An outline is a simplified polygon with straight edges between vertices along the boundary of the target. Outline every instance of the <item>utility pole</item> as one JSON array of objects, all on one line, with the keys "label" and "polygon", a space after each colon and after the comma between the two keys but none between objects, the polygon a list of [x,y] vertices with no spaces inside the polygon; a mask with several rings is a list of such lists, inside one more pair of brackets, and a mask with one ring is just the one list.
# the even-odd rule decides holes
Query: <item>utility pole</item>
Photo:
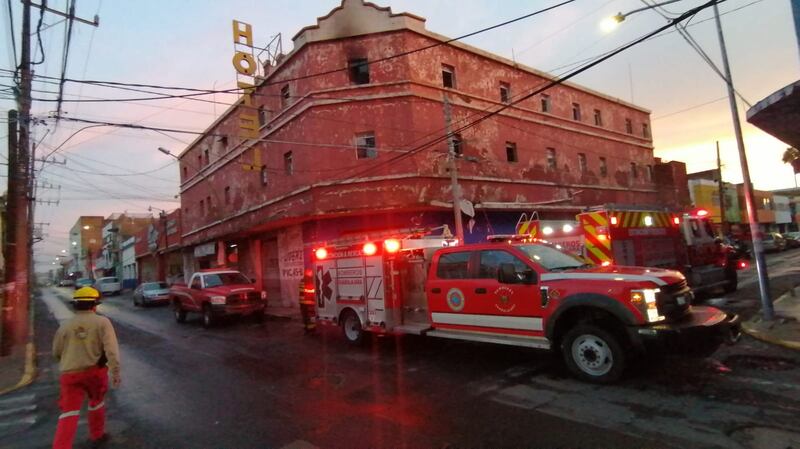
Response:
[{"label": "utility pole", "polygon": [[750,177],[747,159],[733,83],[717,3],[713,7],[720,46],[730,106],[739,155],[743,179],[743,187],[747,212],[758,276],[763,316],[764,320],[770,321],[774,320],[774,310],[772,302],[767,269],[757,215],[754,195]]},{"label": "utility pole", "polygon": [[457,172],[456,156],[454,144],[452,136],[450,137],[452,116],[451,106],[447,92],[445,92],[443,97],[446,132],[448,136],[448,166],[450,173],[451,187],[453,199],[453,208],[456,236],[458,240],[459,244],[464,244],[464,234],[462,218],[461,203],[461,192]]},{"label": "utility pole", "polygon": [[[3,282],[8,285],[11,280],[15,265],[16,231],[15,226],[11,225],[14,221],[12,217],[16,217],[16,210],[19,196],[17,192],[19,186],[17,178],[19,171],[17,154],[18,150],[18,114],[16,110],[8,110],[8,177],[6,207],[3,219],[7,223],[3,248],[5,264],[5,269]],[[12,297],[14,293],[11,289],[5,289],[5,293],[0,293],[0,356],[9,355],[13,345],[13,338],[11,334],[13,327],[15,298]]]},{"label": "utility pole", "polygon": [[719,141],[716,141],[717,169],[717,177],[719,194],[720,216],[720,226],[723,236],[728,234],[728,227],[726,217],[726,204],[725,206],[726,198],[724,188],[724,181],[723,183],[721,168],[722,168],[720,152]]}]

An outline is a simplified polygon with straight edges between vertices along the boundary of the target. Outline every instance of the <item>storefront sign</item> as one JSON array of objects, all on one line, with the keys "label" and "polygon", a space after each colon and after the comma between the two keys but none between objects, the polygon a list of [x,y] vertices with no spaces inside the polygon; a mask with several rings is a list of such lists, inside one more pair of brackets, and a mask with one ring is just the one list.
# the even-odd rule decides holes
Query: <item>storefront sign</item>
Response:
[{"label": "storefront sign", "polygon": [[300,226],[293,226],[278,234],[278,250],[280,279],[283,304],[288,305],[296,304],[296,295],[297,287],[302,279],[304,270],[303,251],[302,230]]},{"label": "storefront sign", "polygon": [[216,242],[209,242],[194,247],[194,257],[200,257],[211,256],[216,254]]},{"label": "storefront sign", "polygon": [[152,252],[156,251],[158,247],[159,232],[152,223],[148,228],[148,250]]},{"label": "storefront sign", "polygon": [[[252,93],[254,92],[258,70],[257,61],[253,53],[253,38],[251,25],[246,23],[232,20],[233,39],[235,52],[232,61],[234,67],[237,73],[237,87],[243,90],[242,105],[238,118],[239,136],[244,139],[258,139],[259,122],[252,100]],[[246,164],[245,168],[251,170],[260,170],[261,164],[260,151],[254,147],[253,164]]]}]

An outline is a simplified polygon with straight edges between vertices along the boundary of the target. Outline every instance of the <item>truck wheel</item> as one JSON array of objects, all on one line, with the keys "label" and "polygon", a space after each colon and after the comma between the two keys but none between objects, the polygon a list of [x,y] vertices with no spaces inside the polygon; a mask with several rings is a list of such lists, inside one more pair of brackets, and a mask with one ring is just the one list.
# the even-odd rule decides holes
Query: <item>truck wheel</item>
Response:
[{"label": "truck wheel", "polygon": [[204,305],[202,313],[202,324],[204,328],[212,328],[215,323],[215,319],[211,307],[207,305]]},{"label": "truck wheel", "polygon": [[738,272],[734,269],[729,269],[726,273],[726,283],[723,288],[725,293],[732,293],[736,291],[738,287]]},{"label": "truck wheel", "polygon": [[186,321],[187,313],[185,310],[183,310],[181,306],[179,301],[174,301],[173,306],[173,311],[175,320],[179,323],[183,323]]},{"label": "truck wheel", "polygon": [[583,380],[596,383],[613,383],[621,377],[625,368],[626,358],[625,352],[617,337],[611,333],[595,325],[587,324],[580,324],[568,331],[562,340],[561,347],[563,357],[568,368],[575,376]]},{"label": "truck wheel", "polygon": [[350,343],[356,345],[360,344],[363,340],[364,332],[359,318],[355,312],[351,310],[347,310],[341,317],[341,325],[344,337]]}]

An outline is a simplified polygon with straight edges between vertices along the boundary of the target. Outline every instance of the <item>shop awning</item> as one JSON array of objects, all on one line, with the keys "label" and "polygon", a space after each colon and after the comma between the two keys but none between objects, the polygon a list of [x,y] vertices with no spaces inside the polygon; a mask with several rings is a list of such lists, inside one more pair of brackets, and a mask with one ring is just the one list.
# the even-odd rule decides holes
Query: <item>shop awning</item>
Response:
[{"label": "shop awning", "polygon": [[747,111],[747,121],[780,140],[796,148],[800,148],[800,79],[772,94],[759,102]]}]

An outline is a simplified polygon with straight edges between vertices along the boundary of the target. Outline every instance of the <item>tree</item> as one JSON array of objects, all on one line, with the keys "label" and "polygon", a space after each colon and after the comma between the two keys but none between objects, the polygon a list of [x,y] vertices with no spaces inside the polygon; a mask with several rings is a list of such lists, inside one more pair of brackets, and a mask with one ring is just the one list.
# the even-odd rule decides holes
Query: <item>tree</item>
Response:
[{"label": "tree", "polygon": [[793,147],[788,147],[782,156],[782,161],[792,165],[795,174],[800,173],[800,150]]}]

